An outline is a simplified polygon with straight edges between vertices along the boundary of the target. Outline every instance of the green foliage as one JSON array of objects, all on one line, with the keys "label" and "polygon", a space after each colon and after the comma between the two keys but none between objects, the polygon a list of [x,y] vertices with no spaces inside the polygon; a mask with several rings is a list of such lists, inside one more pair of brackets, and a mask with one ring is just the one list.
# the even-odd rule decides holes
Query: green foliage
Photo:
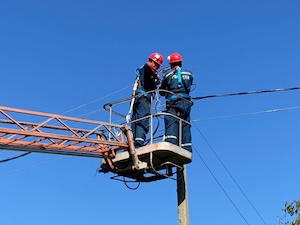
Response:
[{"label": "green foliage", "polygon": [[284,212],[289,214],[290,216],[294,217],[294,221],[290,222],[287,222],[283,224],[286,225],[300,225],[300,201],[293,200],[289,205],[286,201],[285,206],[285,208],[283,210]]}]

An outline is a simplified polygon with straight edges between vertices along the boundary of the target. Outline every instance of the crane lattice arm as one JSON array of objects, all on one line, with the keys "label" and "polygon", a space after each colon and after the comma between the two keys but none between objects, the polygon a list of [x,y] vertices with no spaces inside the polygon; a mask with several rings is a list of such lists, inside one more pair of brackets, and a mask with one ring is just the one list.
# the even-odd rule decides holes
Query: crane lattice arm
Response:
[{"label": "crane lattice arm", "polygon": [[[38,112],[18,109],[0,106],[0,148],[10,150],[37,152],[70,155],[96,157],[101,158],[114,157],[117,151],[128,148],[127,128],[121,125],[96,121],[77,118],[58,115]],[[125,140],[126,136],[127,142]]]},{"label": "crane lattice arm", "polygon": [[[133,142],[133,134],[128,126],[96,121],[45,113],[0,106],[0,149],[9,150],[44,153],[68,155],[91,157],[106,158],[102,162],[100,172],[111,172],[117,174],[115,178],[121,176],[131,178],[137,181],[148,182],[168,178],[173,175],[172,168],[175,167],[182,169],[182,164],[191,163],[192,153],[177,146],[170,143],[164,142],[155,143],[135,149]],[[159,170],[166,170],[165,174],[157,171]],[[161,115],[159,113],[155,116]]]}]

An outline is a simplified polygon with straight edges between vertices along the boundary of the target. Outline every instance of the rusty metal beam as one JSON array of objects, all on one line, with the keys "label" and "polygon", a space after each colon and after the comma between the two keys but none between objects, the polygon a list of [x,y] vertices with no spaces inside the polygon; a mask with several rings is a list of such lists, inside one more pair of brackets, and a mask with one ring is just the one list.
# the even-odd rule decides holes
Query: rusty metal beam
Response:
[{"label": "rusty metal beam", "polygon": [[76,151],[68,150],[68,151],[60,149],[50,149],[52,148],[45,149],[37,147],[30,147],[22,146],[24,147],[9,145],[1,145],[0,143],[0,149],[10,150],[17,151],[33,152],[38,153],[56,154],[63,155],[82,156],[87,157],[104,158],[109,157],[111,156],[106,156],[103,154],[99,154],[99,152],[94,152]]},{"label": "rusty metal beam", "polygon": [[[41,126],[43,127],[42,128],[52,129],[59,130],[67,131],[68,129],[64,127],[60,126],[50,125],[45,124]],[[41,124],[28,122],[20,121],[19,120],[19,124],[28,126],[32,126],[35,127],[40,125]],[[12,121],[8,120],[6,120],[0,119],[0,125],[1,123],[6,124],[15,124]],[[75,131],[86,132],[90,132],[90,130],[75,128],[71,128]],[[103,132],[101,131],[96,131],[93,133],[103,135]],[[101,126],[103,126],[102,124]]]},{"label": "rusty metal beam", "polygon": [[[78,137],[69,136],[65,135],[61,135],[48,133],[43,133],[26,131],[10,129],[6,128],[1,128],[0,126],[0,133],[6,133],[22,135],[26,136],[37,137],[42,137],[54,139],[58,139],[71,141],[88,142],[102,144],[112,145],[116,145],[125,147],[129,146],[125,143],[109,141],[106,141],[94,139]],[[4,143],[9,141],[6,140],[2,141],[2,140],[0,141]]]},{"label": "rusty metal beam", "polygon": [[[114,157],[116,151],[128,148],[128,144],[125,142],[123,129],[123,125],[102,122],[52,114],[12,108],[0,106],[0,116],[5,118],[4,119],[0,118],[0,148],[10,150],[37,152],[59,154],[106,158]],[[36,119],[41,117],[42,123],[33,123],[31,120],[19,122],[18,118],[25,114],[31,116]],[[87,129],[75,128],[69,126],[68,124],[76,122],[81,123],[81,126],[91,127],[89,126],[91,125],[95,127],[91,130]],[[56,119],[60,125],[52,125],[48,123]],[[107,140],[109,133],[113,138],[113,140]],[[112,129],[117,129],[117,135],[112,132]]]},{"label": "rusty metal beam", "polygon": [[118,127],[122,127],[122,125],[113,124],[113,123],[102,122],[91,120],[84,119],[73,117],[69,117],[55,114],[45,113],[33,111],[20,109],[12,108],[8,107],[0,106],[0,110],[1,112],[4,111],[16,112],[18,113],[31,115],[38,116],[49,117],[60,118],[60,119],[72,121],[85,123],[96,124],[102,124],[108,126]]}]

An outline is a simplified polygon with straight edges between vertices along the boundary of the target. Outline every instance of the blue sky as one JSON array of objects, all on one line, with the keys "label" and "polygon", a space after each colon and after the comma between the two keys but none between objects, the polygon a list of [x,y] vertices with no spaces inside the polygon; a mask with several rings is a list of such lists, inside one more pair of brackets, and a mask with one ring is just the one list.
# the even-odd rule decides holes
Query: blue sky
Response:
[{"label": "blue sky", "polygon": [[[183,56],[183,68],[191,70],[194,74],[197,87],[192,93],[193,97],[208,95],[300,86],[299,72],[300,50],[300,2],[295,0],[285,1],[232,0],[226,1],[215,0],[207,1],[131,1],[33,0],[25,1],[12,0],[0,2],[0,41],[1,105],[11,107],[60,114],[108,95],[133,84],[135,76],[135,69],[145,63],[150,53],[159,52],[165,57],[164,67],[168,66],[166,57],[175,51]],[[176,183],[170,179],[142,185],[135,191],[128,190],[123,183],[111,180],[109,174],[94,174],[99,165],[99,159],[41,154],[32,154],[0,165],[0,223],[5,225],[90,224],[177,224],[177,212]],[[251,202],[268,225],[277,224],[284,202],[299,198],[300,181],[298,177],[300,153],[299,149],[300,109],[233,117],[227,116],[300,106],[300,90],[265,94],[208,99],[196,101],[191,114],[193,120],[199,120],[196,125]],[[190,224],[265,224],[247,201],[194,125],[192,129],[193,144],[207,165],[246,220],[242,218],[221,189],[198,155],[194,152],[192,163],[187,166],[190,216]],[[132,89],[128,89],[67,114],[71,116],[80,116],[101,109],[103,104],[130,96]],[[108,121],[108,113],[102,112],[89,118],[101,121]],[[0,151],[0,159],[19,154],[16,152]],[[128,110],[127,104],[121,110]],[[215,119],[223,116],[227,118]]]}]

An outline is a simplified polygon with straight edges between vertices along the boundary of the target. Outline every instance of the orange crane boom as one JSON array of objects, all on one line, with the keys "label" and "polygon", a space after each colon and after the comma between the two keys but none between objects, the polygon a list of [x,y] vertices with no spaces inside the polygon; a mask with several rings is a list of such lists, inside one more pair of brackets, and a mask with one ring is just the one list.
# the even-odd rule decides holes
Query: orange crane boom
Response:
[{"label": "orange crane boom", "polygon": [[[101,162],[101,170],[98,172],[111,172],[117,175],[111,178],[118,180],[120,176],[127,177],[140,182],[150,182],[171,177],[174,173],[171,168],[183,169],[183,165],[192,162],[192,153],[178,146],[165,142],[152,143],[153,139],[153,135],[151,132],[151,144],[135,149],[133,141],[133,134],[128,124],[133,123],[138,121],[131,121],[127,124],[116,124],[84,119],[59,115],[26,110],[0,106],[0,149],[19,151],[44,153],[104,158]],[[173,116],[163,112],[150,115],[157,117],[163,115]],[[111,110],[114,102],[110,104],[110,113],[114,113],[126,117]],[[182,123],[182,119],[173,115],[175,117]],[[162,170],[166,171],[164,173],[158,172]],[[148,115],[145,119],[149,119]]]},{"label": "orange crane boom", "polygon": [[[25,151],[47,153],[70,155],[105,158],[114,157],[117,151],[128,148],[128,144],[125,142],[124,135],[126,138],[126,127],[121,125],[96,121],[77,118],[58,115],[18,109],[0,106],[0,148],[10,150]],[[76,128],[69,125],[76,124]],[[43,121],[34,123],[31,121]]]}]

